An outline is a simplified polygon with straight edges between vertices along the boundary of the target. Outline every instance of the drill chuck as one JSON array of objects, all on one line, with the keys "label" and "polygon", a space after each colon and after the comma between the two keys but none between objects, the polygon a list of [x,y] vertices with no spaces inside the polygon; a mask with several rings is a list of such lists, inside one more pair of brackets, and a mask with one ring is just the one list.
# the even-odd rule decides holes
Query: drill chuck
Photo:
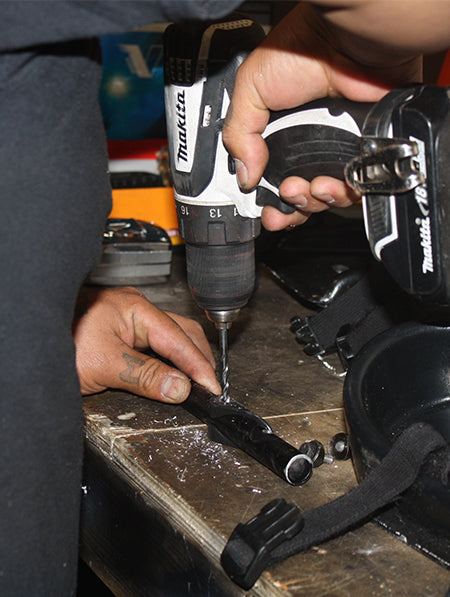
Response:
[{"label": "drill chuck", "polygon": [[213,323],[214,323],[216,328],[220,330],[223,329],[229,329],[232,323],[236,320],[240,313],[240,309],[235,309],[231,310],[225,310],[205,311],[207,318]]},{"label": "drill chuck", "polygon": [[216,323],[227,323],[235,319],[240,309],[246,305],[254,290],[255,274],[254,241],[249,241],[243,243],[220,245],[198,245],[186,244],[186,258],[189,265],[187,270],[189,287],[196,302],[208,315],[209,319]]}]

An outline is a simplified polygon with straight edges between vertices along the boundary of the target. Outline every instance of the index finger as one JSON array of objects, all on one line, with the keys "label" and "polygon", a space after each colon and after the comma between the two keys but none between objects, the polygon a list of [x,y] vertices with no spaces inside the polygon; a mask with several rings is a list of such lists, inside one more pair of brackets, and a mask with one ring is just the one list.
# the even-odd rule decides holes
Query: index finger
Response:
[{"label": "index finger", "polygon": [[211,350],[201,327],[197,322],[188,320],[179,316],[174,316],[159,309],[149,302],[138,302],[134,307],[133,322],[135,333],[135,347],[139,349],[150,347],[157,353],[171,362],[195,381],[216,393],[221,389],[217,381],[214,369],[214,360]]}]

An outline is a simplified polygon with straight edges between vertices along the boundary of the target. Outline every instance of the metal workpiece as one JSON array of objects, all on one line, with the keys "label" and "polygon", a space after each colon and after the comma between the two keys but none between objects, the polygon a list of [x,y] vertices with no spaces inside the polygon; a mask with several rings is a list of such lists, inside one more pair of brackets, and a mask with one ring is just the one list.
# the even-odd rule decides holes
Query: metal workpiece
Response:
[{"label": "metal workpiece", "polygon": [[313,466],[312,459],[275,434],[267,421],[247,409],[243,405],[232,399],[224,400],[223,396],[215,396],[193,381],[191,393],[183,405],[188,411],[208,425],[208,430],[210,439],[219,443],[240,449],[265,466],[291,485],[303,485],[311,477]]}]

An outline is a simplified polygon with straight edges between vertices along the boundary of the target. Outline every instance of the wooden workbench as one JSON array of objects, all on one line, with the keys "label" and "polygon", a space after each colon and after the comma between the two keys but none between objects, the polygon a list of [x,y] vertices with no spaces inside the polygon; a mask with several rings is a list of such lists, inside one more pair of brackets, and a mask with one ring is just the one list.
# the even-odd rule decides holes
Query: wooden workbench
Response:
[{"label": "wooden workbench", "polygon": [[[263,575],[247,594],[231,582],[220,567],[219,557],[228,537],[238,522],[247,521],[274,497],[283,497],[305,511],[338,497],[357,483],[350,460],[321,465],[303,487],[292,487],[242,452],[210,442],[205,426],[179,406],[163,405],[123,392],[108,392],[85,398],[86,458],[81,535],[81,556],[116,596],[175,597],[189,595],[204,597],[247,595],[272,596],[343,597],[347,596],[444,597],[450,583],[450,572],[370,522],[358,529],[275,566]],[[307,312],[262,269],[256,294],[230,333],[231,396],[267,420],[276,432],[295,446],[315,437],[326,445],[334,434],[345,430],[342,405],[342,379],[318,360],[305,355],[289,329],[290,317]],[[141,289],[158,306],[201,320],[214,346],[217,342],[216,332],[193,303],[186,288],[182,269],[175,259],[173,275],[168,283]],[[330,360],[333,366],[339,368],[338,362]]]}]

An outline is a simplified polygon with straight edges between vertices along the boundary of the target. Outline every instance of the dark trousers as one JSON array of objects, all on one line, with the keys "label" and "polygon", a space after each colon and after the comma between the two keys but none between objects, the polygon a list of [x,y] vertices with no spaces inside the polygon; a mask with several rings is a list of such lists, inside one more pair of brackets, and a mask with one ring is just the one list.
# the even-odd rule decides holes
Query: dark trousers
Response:
[{"label": "dark trousers", "polygon": [[83,441],[81,399],[75,367],[75,353],[70,329],[78,290],[100,256],[102,232],[110,207],[105,135],[97,99],[101,72],[99,46],[92,36],[123,31],[156,21],[165,22],[185,16],[204,18],[227,13],[239,0],[163,0],[120,2],[28,2],[0,1],[0,457],[0,593],[4,597],[64,597],[75,593]]},{"label": "dark trousers", "polygon": [[102,231],[110,206],[104,131],[97,101],[100,70],[98,44],[90,40],[42,47],[37,51],[0,54],[0,288],[0,446],[0,595],[34,595],[61,596],[73,594],[76,580],[77,538],[82,456],[82,420],[80,391],[75,369],[71,325],[76,297],[81,284],[100,254]]}]

